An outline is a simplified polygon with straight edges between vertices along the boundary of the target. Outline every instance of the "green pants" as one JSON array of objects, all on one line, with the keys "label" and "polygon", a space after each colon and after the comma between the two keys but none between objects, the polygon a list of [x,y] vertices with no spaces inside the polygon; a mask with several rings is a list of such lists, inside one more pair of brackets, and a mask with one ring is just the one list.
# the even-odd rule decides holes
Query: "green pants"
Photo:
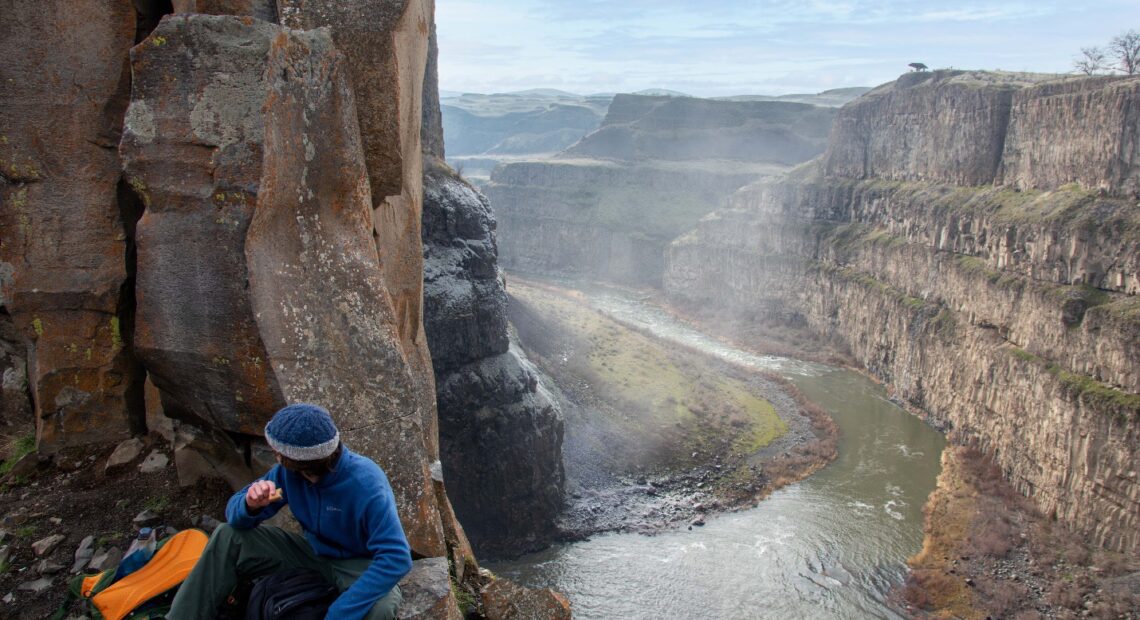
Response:
[{"label": "green pants", "polygon": [[[336,559],[318,556],[304,538],[272,526],[261,526],[249,529],[237,529],[223,523],[213,533],[201,557],[176,594],[170,612],[165,616],[169,620],[214,620],[219,607],[234,589],[240,579],[250,579],[289,568],[302,567],[316,570],[343,592],[361,575],[371,562],[369,558]],[[385,596],[376,602],[367,618],[371,620],[390,620],[396,618],[396,611],[403,597],[397,585]]]}]

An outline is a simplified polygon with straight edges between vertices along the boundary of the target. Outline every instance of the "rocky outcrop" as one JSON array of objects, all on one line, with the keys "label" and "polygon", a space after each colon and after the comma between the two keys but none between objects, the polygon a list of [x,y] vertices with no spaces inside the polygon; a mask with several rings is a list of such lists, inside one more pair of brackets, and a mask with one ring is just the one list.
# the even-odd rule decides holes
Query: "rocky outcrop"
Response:
[{"label": "rocky outcrop", "polygon": [[422,297],[423,259],[420,231],[423,199],[422,191],[421,102],[434,9],[434,0],[278,0],[278,10],[284,27],[308,29],[328,26],[336,47],[345,55],[351,84],[356,97],[361,139],[372,199],[374,235],[387,292],[393,306],[403,355],[411,366],[415,408],[420,412],[430,455],[438,456],[438,450],[431,362],[423,327]]},{"label": "rocky outcrop", "polygon": [[[434,398],[423,399],[423,386],[433,387],[430,366],[416,355],[426,342],[408,344],[387,277],[383,270],[373,236],[374,216],[366,165],[351,78],[328,34],[293,34],[267,22],[228,16],[181,15],[168,18],[133,53],[135,85],[122,148],[130,183],[148,207],[139,225],[139,350],[162,395],[165,413],[212,428],[255,435],[280,404],[304,400],[324,403],[335,415],[347,442],[380,462],[392,479],[405,527],[417,553],[426,556],[446,555],[444,535],[428,467],[437,457]],[[182,76],[179,80],[163,80],[158,69]],[[289,14],[297,20],[306,13],[298,9]]]},{"label": "rocky outcrop", "polygon": [[623,95],[616,97],[602,127],[553,160],[509,163],[496,169],[486,190],[499,215],[501,259],[505,268],[522,272],[592,277],[641,285],[660,285],[665,245],[715,208],[735,190],[754,180],[786,171],[788,163],[798,163],[821,152],[834,109],[784,102],[727,102],[696,99]]},{"label": "rocky outcrop", "polygon": [[1007,133],[998,183],[1023,189],[1044,189],[1072,183],[1118,195],[1140,196],[1140,112],[1135,104],[1140,98],[1140,79],[1101,78],[1075,79],[1048,83],[1016,93],[1012,102],[1011,122]]},{"label": "rocky outcrop", "polygon": [[504,284],[498,270],[494,232],[495,222],[488,200],[438,162],[426,173],[423,231],[425,254],[425,320],[436,376],[439,411],[442,461],[447,488],[458,515],[480,555],[512,555],[548,544],[555,532],[555,520],[562,507],[564,476],[561,451],[563,424],[560,413],[538,381],[537,373],[523,355],[509,343]]},{"label": "rocky outcrop", "polygon": [[[197,462],[184,449],[195,447],[213,468],[235,455],[232,444],[209,442],[228,433],[246,444],[285,401],[313,400],[330,407],[348,443],[383,464],[396,490],[402,519],[415,553],[469,564],[465,538],[431,470],[438,457],[434,381],[420,315],[421,247],[420,101],[432,14],[430,1],[361,0],[352,2],[179,2],[185,13],[158,19],[155,6],[83,2],[57,7],[23,4],[3,24],[9,55],[4,84],[3,186],[3,309],[26,338],[42,451],[117,440],[166,414],[202,428],[161,429],[176,442],[178,462]],[[6,383],[18,391],[18,358],[5,347]],[[144,406],[144,369],[153,381]],[[48,79],[27,79],[31,69]],[[56,92],[63,85],[82,95]]]},{"label": "rocky outcrop", "polygon": [[135,37],[135,12],[128,3],[106,0],[82,0],[75,2],[7,3],[0,25],[0,48],[6,61],[0,69],[0,289],[0,302],[31,346],[27,375],[34,399],[40,442],[53,448],[94,440],[124,440],[141,419],[142,375],[129,347],[131,312],[128,232],[137,214],[119,200],[119,162],[116,149],[130,85],[127,52]]},{"label": "rocky outcrop", "polygon": [[138,250],[136,351],[162,395],[165,413],[206,427],[259,435],[267,415],[286,403],[260,336],[251,301],[245,252],[247,231],[258,203],[264,151],[264,105],[267,92],[266,61],[272,39],[281,29],[267,22],[222,16],[181,15],[168,18],[132,52],[132,97],[121,148],[127,181],[146,206],[135,235]]},{"label": "rocky outcrop", "polygon": [[963,185],[997,184],[1022,189],[1049,189],[1072,183],[1118,195],[1137,195],[1140,190],[1140,150],[1135,139],[1140,132],[1140,114],[1133,105],[1140,91],[1140,80],[1133,77],[1064,78],[1046,74],[1017,74],[944,70],[931,72],[913,72],[869,92],[839,111],[823,163],[824,172],[830,176],[908,181],[921,180]]},{"label": "rocky outcrop", "polygon": [[[1126,183],[1078,185],[1061,172],[1037,177],[1047,188],[979,187],[962,184],[991,183],[999,171],[1021,166],[985,154],[1054,152],[1074,170],[1083,169],[1082,145],[1056,144],[1053,131],[1029,137],[1021,113],[1039,106],[1012,104],[1008,127],[1021,127],[1015,149],[1005,137],[978,147],[978,136],[1008,133],[994,124],[996,104],[979,113],[980,102],[1039,100],[1057,91],[1086,93],[1081,104],[1062,97],[1041,105],[1111,107],[1097,98],[1116,100],[1132,80],[1092,80],[1028,86],[1021,79],[985,86],[1001,76],[971,76],[975,89],[964,93],[958,77],[914,87],[909,75],[842,110],[826,156],[781,179],[747,188],[670,247],[665,285],[673,298],[724,303],[754,312],[804,323],[846,344],[857,359],[892,386],[897,396],[926,411],[959,441],[979,445],[992,454],[1016,487],[1034,499],[1040,509],[1107,547],[1128,551],[1140,545],[1140,484],[1135,475],[1140,439],[1140,345],[1140,304],[1136,297],[1140,223],[1133,202],[1099,194],[1127,192]],[[915,109],[907,128],[872,122],[876,100],[884,116]],[[886,155],[903,131],[912,151],[901,147],[896,162]],[[961,145],[950,142],[948,117],[960,125]],[[939,113],[918,113],[939,100]],[[1086,139],[1107,131],[1090,127]],[[844,120],[863,119],[862,128]]]},{"label": "rocky outcrop", "polygon": [[531,590],[506,580],[496,578],[480,593],[486,617],[505,620],[568,620],[573,616],[569,600],[562,594],[551,589]]}]

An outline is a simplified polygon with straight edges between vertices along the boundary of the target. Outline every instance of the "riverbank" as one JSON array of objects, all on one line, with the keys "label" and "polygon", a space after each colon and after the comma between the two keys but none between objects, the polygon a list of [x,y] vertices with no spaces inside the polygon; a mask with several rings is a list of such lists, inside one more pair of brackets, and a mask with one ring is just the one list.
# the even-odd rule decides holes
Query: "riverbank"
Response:
[{"label": "riverbank", "polygon": [[901,596],[916,616],[939,618],[1069,618],[1086,617],[1111,619],[1140,617],[1140,563],[1136,558],[1098,549],[1040,513],[1004,479],[995,464],[982,453],[969,447],[951,446],[944,451],[938,485],[925,506],[924,549],[909,561],[912,571]]},{"label": "riverbank", "polygon": [[780,377],[738,367],[682,345],[664,342],[644,330],[598,311],[580,291],[512,276],[508,290],[512,296],[511,320],[528,355],[546,376],[562,406],[567,426],[564,454],[568,480],[568,503],[560,521],[561,539],[578,540],[603,532],[619,531],[652,534],[676,528],[704,526],[705,515],[753,506],[777,488],[804,478],[835,458],[838,432],[831,418]]},{"label": "riverbank", "polygon": [[[938,484],[924,507],[924,550],[909,560],[911,571],[905,587],[894,593],[898,606],[916,617],[980,619],[989,618],[1140,618],[1140,560],[1095,547],[1041,513],[1008,483],[992,460],[978,450],[954,444],[944,451]],[[679,318],[736,346],[763,354],[784,354],[802,342],[808,357],[851,368],[878,382],[841,350],[839,344],[825,342],[802,327],[773,325],[752,321],[748,316],[722,309],[661,304]],[[901,408],[931,424],[928,414],[893,398]]]}]

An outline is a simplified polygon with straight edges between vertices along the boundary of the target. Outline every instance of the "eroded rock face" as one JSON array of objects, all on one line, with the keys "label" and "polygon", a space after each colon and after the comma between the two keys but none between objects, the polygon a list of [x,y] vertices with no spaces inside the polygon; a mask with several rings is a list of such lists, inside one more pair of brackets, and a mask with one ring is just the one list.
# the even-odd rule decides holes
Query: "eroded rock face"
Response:
[{"label": "eroded rock face", "polygon": [[132,53],[134,83],[121,148],[127,180],[147,206],[137,226],[138,257],[136,350],[162,394],[166,415],[194,421],[203,426],[259,435],[270,413],[286,404],[262,342],[250,302],[245,252],[247,231],[257,204],[262,171],[266,59],[271,41],[280,28],[266,22],[225,16],[181,15],[168,17]]},{"label": "eroded rock face", "polygon": [[422,412],[416,408],[414,371],[403,356],[395,315],[372,238],[372,212],[354,100],[345,65],[325,31],[278,34],[270,54],[270,94],[266,104],[266,152],[258,208],[245,243],[250,272],[250,295],[271,366],[287,401],[322,402],[334,415],[346,443],[378,461],[393,480],[401,517],[415,553],[433,557],[447,554],[431,481]]},{"label": "eroded rock face", "polygon": [[[443,525],[428,466],[437,458],[434,397],[423,399],[425,385],[435,393],[430,363],[407,348],[394,295],[374,240],[374,212],[349,63],[335,47],[327,29],[290,31],[268,22],[243,16],[171,15],[134,51],[135,89],[122,148],[131,185],[148,207],[139,227],[139,349],[161,394],[164,413],[210,428],[258,435],[271,414],[286,402],[313,401],[329,408],[350,447],[379,461],[390,477],[413,551],[436,558],[447,554],[446,538],[462,539],[458,524]],[[302,19],[309,9],[293,7],[292,18]]]},{"label": "eroded rock face", "polygon": [[423,259],[420,232],[422,209],[421,99],[434,6],[431,0],[279,0],[278,5],[283,26],[308,29],[329,26],[337,48],[347,57],[351,84],[358,102],[359,124],[374,213],[373,223],[383,276],[393,305],[404,355],[414,367],[413,375],[415,403],[422,413],[431,455],[438,455],[431,362],[422,323],[422,289]]},{"label": "eroded rock face", "polygon": [[523,587],[504,579],[496,579],[481,592],[486,618],[497,620],[569,620],[572,616],[570,603],[564,595],[551,589],[536,590]]},{"label": "eroded rock face", "polygon": [[174,13],[194,13],[218,15],[230,15],[249,16],[271,22],[277,22],[277,11],[276,0],[173,0],[172,4]]},{"label": "eroded rock face", "polygon": [[504,284],[498,272],[493,217],[487,198],[438,163],[426,173],[423,232],[425,255],[425,321],[436,374],[444,480],[458,516],[480,554],[515,554],[548,544],[555,531],[554,520],[561,509],[564,480],[561,452],[563,428],[560,413],[539,383],[534,369],[509,342]]},{"label": "eroded rock face", "polygon": [[[778,317],[792,317],[841,342],[871,371],[891,384],[898,396],[929,412],[957,441],[976,444],[993,454],[1015,486],[1034,499],[1040,509],[1109,548],[1131,552],[1140,544],[1140,485],[1135,476],[1140,444],[1140,312],[1138,268],[1140,220],[1132,200],[1102,196],[1095,185],[1037,191],[913,181],[854,180],[836,172],[825,157],[818,166],[801,169],[796,176],[747,188],[733,197],[729,207],[703,220],[699,228],[671,245],[665,282],[670,296],[691,301],[716,301]],[[1031,137],[1016,105],[1009,125],[1022,127],[1017,153],[1057,152],[1056,161],[1082,168],[1088,144],[1055,144],[1051,130]],[[960,102],[952,84],[945,93],[919,92],[917,106],[944,96],[947,106],[967,105],[918,122],[934,124],[909,130],[927,136],[943,135],[940,118],[961,117],[977,100],[998,95],[977,93]],[[1086,93],[1080,106],[1103,110],[1118,105],[1122,81],[1091,79],[1084,89],[1062,81],[1059,93]],[[908,175],[937,160],[930,151],[902,158],[884,175]],[[860,151],[838,124],[828,153]],[[939,174],[950,180],[972,176],[973,164],[955,169],[953,156]],[[912,107],[901,93],[878,99],[888,112]],[[1071,182],[1057,167],[1046,163],[1038,182]],[[1069,94],[1028,110],[1078,108]],[[862,100],[840,118],[874,117],[872,105]],[[1024,91],[1028,101],[1053,90],[1044,85]],[[947,153],[976,145],[946,145]],[[993,116],[983,113],[979,121],[987,127]],[[894,139],[869,133],[872,142]],[[978,128],[963,127],[962,136],[970,136]]]},{"label": "eroded rock face", "polygon": [[847,178],[942,182],[958,185],[986,185],[994,183],[1024,189],[1053,189],[1071,182],[1116,195],[1133,195],[1140,191],[1140,153],[1133,138],[1140,129],[1140,117],[1130,110],[1140,91],[1140,79],[1129,76],[1086,78],[1041,74],[946,71],[906,73],[897,80],[874,89],[840,111],[822,164],[827,175]]},{"label": "eroded rock face", "polygon": [[7,2],[0,20],[0,100],[0,270],[0,300],[34,353],[28,360],[28,379],[34,396],[40,447],[47,452],[69,445],[123,440],[131,429],[131,415],[141,416],[141,373],[129,349],[130,311],[127,231],[134,217],[120,202],[117,143],[129,92],[127,53],[135,34],[135,12],[129,3],[109,0],[46,1],[42,2]]},{"label": "eroded rock face", "polygon": [[999,183],[1023,189],[1047,189],[1074,182],[1114,194],[1140,196],[1140,145],[1136,138],[1140,133],[1140,116],[1134,108],[1140,97],[1140,76],[1087,79],[1079,78],[1045,84],[1020,91],[1013,97],[1011,121],[1005,142]]}]

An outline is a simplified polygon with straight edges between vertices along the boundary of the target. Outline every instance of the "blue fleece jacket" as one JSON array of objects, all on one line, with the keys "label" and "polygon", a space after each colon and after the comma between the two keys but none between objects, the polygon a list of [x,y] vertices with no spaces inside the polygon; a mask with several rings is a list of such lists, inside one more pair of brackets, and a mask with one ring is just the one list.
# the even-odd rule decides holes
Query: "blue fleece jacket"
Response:
[{"label": "blue fleece jacket", "polygon": [[345,448],[335,468],[313,485],[300,474],[276,465],[261,478],[272,481],[282,490],[284,501],[273,503],[251,516],[244,501],[248,485],[229,500],[226,512],[228,522],[235,528],[251,528],[275,515],[286,502],[304,530],[306,538],[318,555],[333,558],[371,557],[373,561],[363,574],[339,596],[327,612],[326,619],[353,620],[365,618],[375,602],[388,593],[411,568],[410,549],[397,514],[394,496],[385,474],[376,463]]}]

